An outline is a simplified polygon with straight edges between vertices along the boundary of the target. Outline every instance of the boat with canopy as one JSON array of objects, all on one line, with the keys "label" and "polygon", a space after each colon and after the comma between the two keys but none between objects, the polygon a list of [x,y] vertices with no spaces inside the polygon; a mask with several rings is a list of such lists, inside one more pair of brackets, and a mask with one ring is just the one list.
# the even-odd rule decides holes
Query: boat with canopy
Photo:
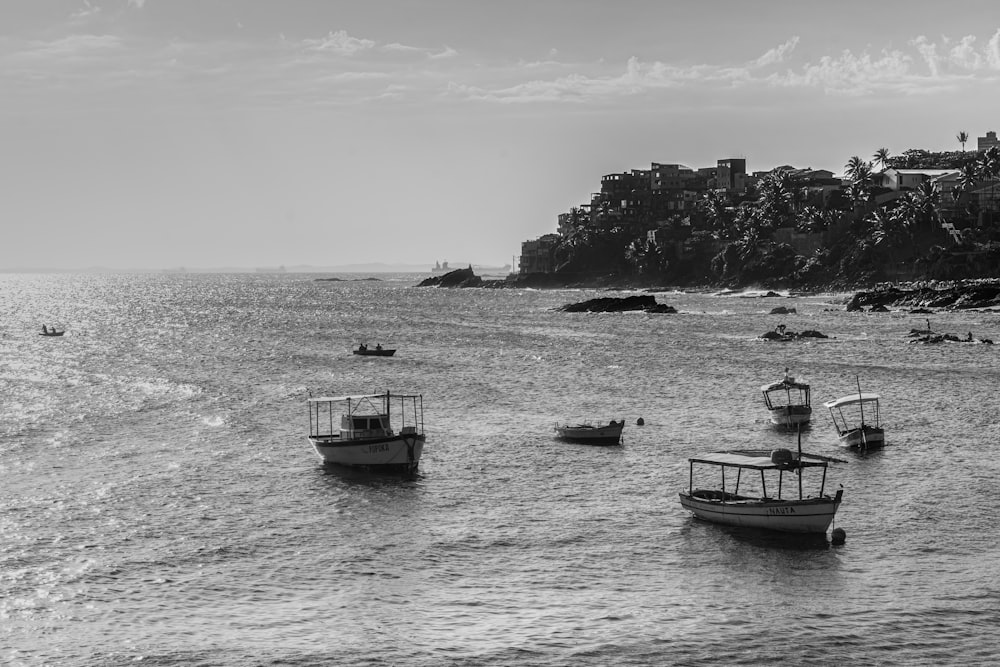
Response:
[{"label": "boat with canopy", "polygon": [[[679,494],[681,505],[700,519],[729,526],[746,527],[793,533],[826,533],[841,503],[843,490],[839,488],[833,497],[826,493],[827,465],[840,460],[819,455],[796,452],[786,449],[770,450],[733,450],[705,453],[689,459],[689,488]],[[822,471],[818,488],[807,493],[802,477],[809,470]],[[700,486],[708,474],[715,479],[710,485]]]}]

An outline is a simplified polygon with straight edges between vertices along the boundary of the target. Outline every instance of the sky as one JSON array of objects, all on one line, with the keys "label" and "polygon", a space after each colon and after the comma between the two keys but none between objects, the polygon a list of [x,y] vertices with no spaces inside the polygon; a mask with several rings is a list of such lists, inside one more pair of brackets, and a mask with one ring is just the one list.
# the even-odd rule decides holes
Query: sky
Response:
[{"label": "sky", "polygon": [[960,150],[959,130],[975,138],[1000,127],[1000,3],[990,0],[943,3],[778,0],[185,0],[0,0],[0,271],[32,268],[154,270],[178,268],[332,266],[371,263],[432,266],[435,260],[501,266],[520,254],[520,242],[556,231],[557,215],[590,200],[605,175],[672,162],[700,169],[728,157],[744,157],[751,172],[786,164],[841,172],[852,155],[870,159],[877,149]]}]

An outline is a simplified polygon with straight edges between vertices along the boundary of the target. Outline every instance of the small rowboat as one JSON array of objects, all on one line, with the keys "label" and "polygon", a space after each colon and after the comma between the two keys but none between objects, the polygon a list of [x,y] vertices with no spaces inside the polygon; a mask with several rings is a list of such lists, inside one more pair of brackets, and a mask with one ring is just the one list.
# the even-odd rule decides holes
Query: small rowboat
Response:
[{"label": "small rowboat", "polygon": [[568,442],[597,445],[613,445],[620,444],[624,425],[624,419],[618,422],[611,420],[609,424],[602,426],[596,426],[589,424],[563,425],[556,424],[555,430],[558,438]]},{"label": "small rowboat", "polygon": [[383,348],[379,346],[372,348],[362,345],[357,349],[353,350],[353,354],[364,356],[393,356],[396,350],[392,349]]}]

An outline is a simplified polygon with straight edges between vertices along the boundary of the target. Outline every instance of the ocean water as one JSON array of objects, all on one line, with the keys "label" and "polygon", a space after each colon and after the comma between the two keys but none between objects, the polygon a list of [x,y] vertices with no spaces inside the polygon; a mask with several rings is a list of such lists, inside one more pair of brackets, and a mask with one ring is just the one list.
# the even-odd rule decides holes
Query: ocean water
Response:
[{"label": "ocean water", "polygon": [[[680,311],[673,315],[562,313],[554,307],[604,294],[587,290],[444,290],[414,287],[420,275],[323,283],[303,274],[203,275],[0,275],[0,663],[15,665],[987,665],[1000,656],[1000,545],[995,498],[1000,474],[1000,346],[972,344],[912,345],[906,335],[929,316],[902,313],[846,313],[843,294],[764,299],[752,294],[662,293],[656,297]],[[813,386],[814,424],[802,434],[803,449],[845,459],[828,473],[827,489],[845,488],[835,525],[847,531],[844,545],[736,530],[698,521],[680,508],[677,494],[688,482],[687,456],[714,449],[795,447],[794,436],[769,426],[759,387],[780,377],[786,366]],[[418,474],[411,477],[322,468],[306,439],[308,395],[383,390],[422,392],[428,440]],[[856,391],[881,393],[887,447],[864,456],[841,450],[821,402]],[[562,444],[552,437],[556,421],[626,419],[623,447]],[[986,311],[930,314],[934,330],[1000,341],[1000,315]],[[793,331],[818,330],[830,337],[783,344],[756,339],[781,322]],[[356,357],[349,352],[359,341],[397,347],[393,358]],[[43,321],[67,326],[63,339],[37,336]],[[769,315],[777,305],[796,308],[794,315]]]}]

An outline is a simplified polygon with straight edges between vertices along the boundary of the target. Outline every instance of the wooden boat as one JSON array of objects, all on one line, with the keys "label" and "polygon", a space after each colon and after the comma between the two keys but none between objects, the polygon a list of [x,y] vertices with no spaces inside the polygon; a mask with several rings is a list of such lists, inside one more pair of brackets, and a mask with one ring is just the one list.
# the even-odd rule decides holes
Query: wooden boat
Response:
[{"label": "wooden boat", "polygon": [[43,325],[42,330],[38,335],[45,336],[54,336],[56,337],[65,335],[65,330],[59,330],[54,327],[49,328]]},{"label": "wooden boat", "polygon": [[[425,440],[422,398],[420,394],[392,394],[388,391],[376,394],[308,398],[310,421],[309,441],[324,463],[363,467],[416,469],[421,456]],[[334,413],[340,414],[335,425]]]},{"label": "wooden boat", "polygon": [[884,443],[884,430],[880,421],[879,395],[872,393],[863,393],[859,393],[824,403],[830,412],[840,445],[846,448],[868,449],[882,447]]},{"label": "wooden boat", "polygon": [[766,407],[769,413],[771,423],[778,426],[793,427],[810,422],[812,412],[810,388],[808,384],[796,381],[788,372],[787,367],[784,378],[780,381],[765,385],[761,387]]},{"label": "wooden boat", "polygon": [[[825,494],[826,470],[829,463],[838,459],[783,449],[770,450],[734,450],[708,453],[689,459],[689,489],[679,494],[681,505],[700,519],[729,526],[746,527],[793,533],[826,533],[841,502],[843,490],[839,489],[834,496]],[[806,495],[803,490],[803,474],[810,468],[822,468],[822,477],[817,495]],[[711,476],[720,486],[710,488],[695,488],[696,469],[701,477],[705,466],[718,472]]]},{"label": "wooden boat", "polygon": [[607,425],[599,426],[584,423],[572,425],[564,425],[556,424],[555,428],[557,437],[565,441],[585,444],[600,445],[615,445],[621,443],[622,431],[625,423],[624,419],[618,422],[611,420]]},{"label": "wooden boat", "polygon": [[396,350],[384,348],[380,345],[378,345],[374,348],[368,348],[367,345],[360,345],[358,349],[353,350],[353,354],[365,356],[393,356]]}]

